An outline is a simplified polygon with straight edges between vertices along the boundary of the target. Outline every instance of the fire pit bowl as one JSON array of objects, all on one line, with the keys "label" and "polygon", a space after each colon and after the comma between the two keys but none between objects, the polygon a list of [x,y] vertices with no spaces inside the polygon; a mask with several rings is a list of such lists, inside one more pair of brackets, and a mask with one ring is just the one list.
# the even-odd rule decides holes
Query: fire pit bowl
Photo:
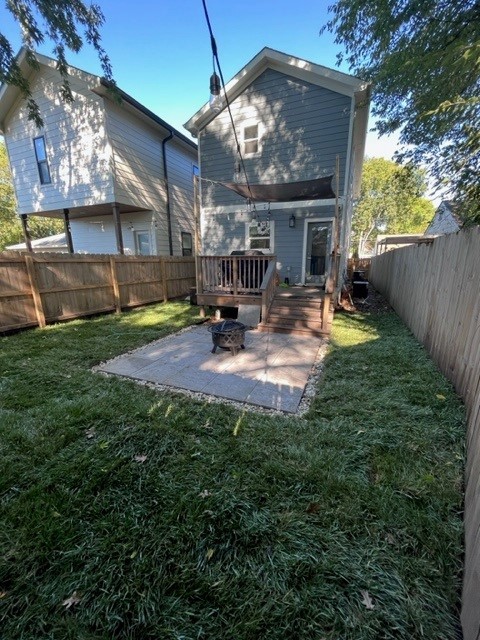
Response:
[{"label": "fire pit bowl", "polygon": [[245,349],[244,343],[245,339],[245,332],[247,328],[244,324],[233,320],[227,320],[214,324],[208,328],[212,335],[213,346],[212,353],[216,352],[217,347],[231,351],[232,355],[236,355],[239,349]]}]

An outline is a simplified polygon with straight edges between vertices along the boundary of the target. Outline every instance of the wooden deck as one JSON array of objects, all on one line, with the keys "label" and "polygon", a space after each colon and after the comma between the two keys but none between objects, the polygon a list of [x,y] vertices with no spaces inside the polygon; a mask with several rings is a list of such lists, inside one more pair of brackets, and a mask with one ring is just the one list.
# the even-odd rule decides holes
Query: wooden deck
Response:
[{"label": "wooden deck", "polygon": [[261,307],[261,322],[258,329],[264,331],[318,335],[327,335],[330,331],[333,313],[332,296],[318,287],[306,286],[295,286],[287,287],[277,286],[276,260],[275,256],[198,256],[197,261],[197,304],[201,306],[222,307],[238,307],[242,305],[253,305]]}]

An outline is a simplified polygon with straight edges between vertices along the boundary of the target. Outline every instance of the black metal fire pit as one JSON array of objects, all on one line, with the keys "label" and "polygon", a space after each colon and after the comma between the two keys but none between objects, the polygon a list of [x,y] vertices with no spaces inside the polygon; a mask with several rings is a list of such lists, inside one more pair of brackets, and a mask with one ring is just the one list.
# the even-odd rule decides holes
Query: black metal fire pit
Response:
[{"label": "black metal fire pit", "polygon": [[245,331],[247,328],[244,324],[233,320],[226,320],[209,327],[208,329],[212,335],[213,346],[212,353],[216,352],[217,347],[231,351],[232,355],[236,355],[239,349],[245,349],[244,343],[245,339]]}]

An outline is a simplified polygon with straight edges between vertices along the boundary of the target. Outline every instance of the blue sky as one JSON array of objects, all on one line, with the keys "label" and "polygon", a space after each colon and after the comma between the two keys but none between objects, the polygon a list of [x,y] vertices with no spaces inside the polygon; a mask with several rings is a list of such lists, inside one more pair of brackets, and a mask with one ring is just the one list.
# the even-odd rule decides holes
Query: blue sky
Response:
[{"label": "blue sky", "polygon": [[[113,66],[114,76],[119,86],[176,128],[184,132],[182,125],[209,99],[209,78],[212,72],[212,58],[209,37],[201,0],[135,0],[96,0],[103,10],[106,21],[102,29],[102,40]],[[227,0],[206,0],[217,43],[220,61],[226,82],[265,46],[330,67],[335,67],[337,54],[340,50],[329,33],[319,35],[320,28],[328,19],[327,2],[308,0],[245,0],[234,2]],[[68,59],[70,63],[87,71],[101,75],[101,69],[95,52],[86,44],[80,55],[69,54]],[[375,134],[369,133],[366,154],[390,157],[396,147],[395,139],[378,139]],[[17,49],[21,46],[19,28],[9,16],[2,3],[0,10],[0,22],[3,32]],[[47,41],[38,51],[51,56],[51,47]],[[349,72],[345,66],[340,70]]]}]

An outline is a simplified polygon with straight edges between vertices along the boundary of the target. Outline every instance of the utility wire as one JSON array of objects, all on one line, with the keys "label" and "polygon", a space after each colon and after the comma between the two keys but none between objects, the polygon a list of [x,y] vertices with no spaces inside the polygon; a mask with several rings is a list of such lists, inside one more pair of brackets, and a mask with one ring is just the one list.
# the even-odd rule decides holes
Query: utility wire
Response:
[{"label": "utility wire", "polygon": [[234,135],[236,145],[236,149],[239,156],[242,169],[245,177],[245,181],[250,195],[250,201],[253,205],[253,209],[256,215],[256,208],[247,173],[235,125],[230,106],[230,103],[226,92],[224,79],[218,55],[218,51],[211,24],[206,4],[206,0],[202,0],[206,20],[209,32],[213,57],[218,69],[226,103]]}]

